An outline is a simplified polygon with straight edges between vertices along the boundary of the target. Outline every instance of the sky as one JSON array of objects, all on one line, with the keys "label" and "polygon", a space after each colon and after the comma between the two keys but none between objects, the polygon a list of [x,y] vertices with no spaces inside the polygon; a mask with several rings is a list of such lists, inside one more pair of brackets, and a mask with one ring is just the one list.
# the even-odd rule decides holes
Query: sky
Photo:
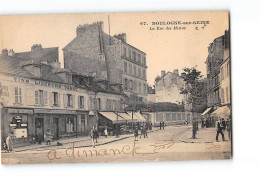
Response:
[{"label": "sky", "polygon": [[[14,49],[15,52],[19,52],[30,51],[32,44],[42,44],[43,48],[52,47],[59,47],[59,59],[63,65],[63,54],[62,49],[72,40],[76,37],[76,28],[78,25],[89,24],[99,21],[104,21],[104,32],[109,34],[108,14],[110,18],[110,34],[126,33],[127,43],[141,50],[147,54],[147,79],[149,84],[153,86],[155,77],[161,74],[161,70],[172,71],[177,68],[181,74],[183,67],[192,67],[196,66],[202,73],[205,78],[206,72],[206,66],[205,62],[208,54],[208,46],[216,38],[223,35],[225,30],[229,29],[229,14],[225,11],[205,11],[203,12],[164,12],[142,13],[109,13],[81,14],[58,14],[36,15],[22,15],[0,16],[0,39],[1,41],[0,48]],[[175,24],[164,25],[164,23],[175,21],[187,22],[200,21],[209,21],[209,24],[189,24],[173,25]],[[178,30],[173,30],[174,26],[181,27],[186,27],[186,29]],[[163,26],[164,30],[151,30],[152,27],[156,29]],[[166,27],[171,27],[171,30],[166,30]],[[155,25],[152,23],[158,23]]]}]

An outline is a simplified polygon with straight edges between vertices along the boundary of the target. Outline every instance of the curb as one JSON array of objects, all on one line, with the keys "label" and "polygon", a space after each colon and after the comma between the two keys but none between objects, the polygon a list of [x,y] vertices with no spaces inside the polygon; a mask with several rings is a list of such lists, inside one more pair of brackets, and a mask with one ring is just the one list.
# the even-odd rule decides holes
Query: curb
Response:
[{"label": "curb", "polygon": [[[12,151],[15,153],[16,153],[27,151],[31,151],[29,150],[36,151],[43,151],[44,149],[45,148],[51,147],[54,146],[58,146],[56,145],[48,145],[46,146],[42,146],[35,149],[24,149],[16,151]],[[129,138],[134,137],[133,135],[130,135],[128,136],[116,139],[102,143],[95,145],[98,146],[99,146],[115,142]],[[92,147],[92,143],[91,145],[87,145],[77,146],[73,148],[88,147]],[[62,143],[63,144],[68,144],[73,143],[80,142],[84,141],[84,140],[80,140],[78,141]],[[149,133],[154,132],[159,130],[157,129],[158,130],[153,130],[146,133]],[[61,147],[63,148],[57,148],[60,149],[68,149],[65,147]],[[90,140],[92,139],[90,138],[88,139],[84,139],[86,140],[85,141]],[[1,153],[6,153],[2,151]],[[43,149],[43,150],[39,150],[42,149]]]}]

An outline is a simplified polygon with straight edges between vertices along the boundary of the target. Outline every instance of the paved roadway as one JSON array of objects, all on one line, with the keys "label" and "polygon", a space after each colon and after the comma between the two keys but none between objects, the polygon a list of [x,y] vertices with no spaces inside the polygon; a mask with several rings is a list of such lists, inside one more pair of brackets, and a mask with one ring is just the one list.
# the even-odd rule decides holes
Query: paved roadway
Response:
[{"label": "paved roadway", "polygon": [[210,144],[190,143],[181,143],[178,139],[192,128],[189,126],[169,126],[164,129],[148,133],[148,138],[140,138],[135,142],[133,137],[110,143],[104,145],[100,145],[95,148],[89,147],[77,147],[81,144],[75,144],[74,149],[72,144],[63,148],[54,147],[47,149],[42,149],[38,151],[30,150],[22,152],[2,153],[2,163],[16,164],[29,163],[62,163],[66,162],[73,163],[78,163],[109,162],[124,162],[128,161],[132,162],[143,161],[168,161],[191,160],[200,160],[223,159],[229,159],[231,154],[231,144],[228,142],[222,142]]}]

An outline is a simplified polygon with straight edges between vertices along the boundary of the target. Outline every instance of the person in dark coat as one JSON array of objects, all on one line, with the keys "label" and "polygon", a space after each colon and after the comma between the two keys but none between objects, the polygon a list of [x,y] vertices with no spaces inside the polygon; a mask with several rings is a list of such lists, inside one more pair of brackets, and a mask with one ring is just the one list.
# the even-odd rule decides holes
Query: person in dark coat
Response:
[{"label": "person in dark coat", "polygon": [[219,119],[217,122],[217,129],[216,140],[218,143],[218,137],[220,133],[222,136],[222,140],[225,141],[224,135],[223,132],[223,126],[222,119]]},{"label": "person in dark coat", "polygon": [[165,126],[165,123],[163,121],[162,124],[163,130]]},{"label": "person in dark coat", "polygon": [[134,133],[135,141],[138,141],[138,127],[136,126],[134,130]]},{"label": "person in dark coat", "polygon": [[196,121],[193,121],[192,126],[192,130],[193,134],[192,132],[192,138],[195,139],[196,139],[197,127]]},{"label": "person in dark coat", "polygon": [[161,131],[162,124],[160,121],[160,129]]}]

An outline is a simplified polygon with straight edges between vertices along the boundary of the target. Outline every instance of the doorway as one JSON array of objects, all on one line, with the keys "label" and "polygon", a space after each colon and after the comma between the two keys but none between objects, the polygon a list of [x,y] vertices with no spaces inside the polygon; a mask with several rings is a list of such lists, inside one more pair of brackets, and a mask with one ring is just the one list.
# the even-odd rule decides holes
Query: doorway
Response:
[{"label": "doorway", "polygon": [[54,122],[54,136],[55,140],[59,140],[59,118],[53,118]]},{"label": "doorway", "polygon": [[44,119],[42,118],[35,118],[35,128],[36,140],[40,145],[44,140],[44,121],[43,123]]}]

